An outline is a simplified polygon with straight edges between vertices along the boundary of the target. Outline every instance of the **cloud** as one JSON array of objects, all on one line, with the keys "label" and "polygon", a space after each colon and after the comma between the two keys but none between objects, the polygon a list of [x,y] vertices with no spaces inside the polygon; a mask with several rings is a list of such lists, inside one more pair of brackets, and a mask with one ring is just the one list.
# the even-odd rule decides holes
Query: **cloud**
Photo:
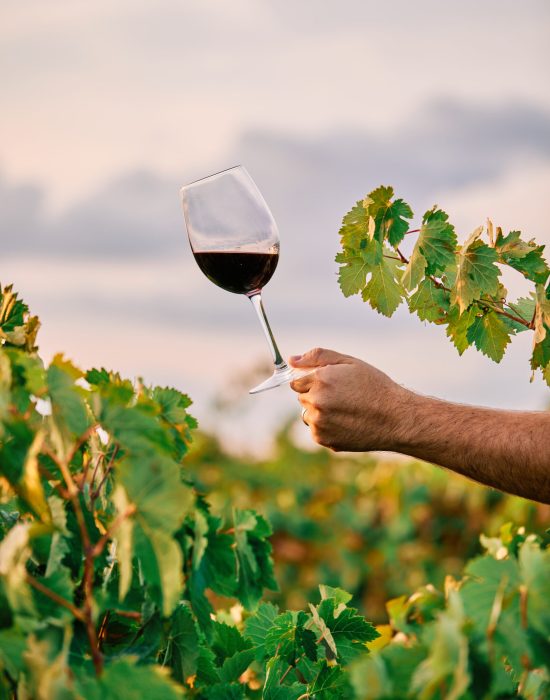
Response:
[{"label": "cloud", "polygon": [[[301,246],[300,261],[307,253],[319,262],[324,275],[328,251],[334,250],[334,234],[342,215],[356,199],[381,182],[394,184],[399,193],[415,205],[429,206],[435,193],[492,181],[535,160],[550,162],[550,118],[545,111],[525,104],[469,105],[451,102],[438,102],[425,107],[415,118],[386,136],[341,129],[310,139],[297,138],[287,134],[258,130],[245,132],[227,157],[227,163],[243,162],[256,180],[273,210],[284,236],[292,236],[298,244],[305,236],[309,242]],[[55,217],[49,216],[45,206],[47,194],[35,185],[15,186],[0,178],[0,237],[3,255],[28,255],[30,250],[46,257],[99,259],[165,259],[182,254],[186,243],[179,199],[181,181],[144,170],[127,173]]]}]

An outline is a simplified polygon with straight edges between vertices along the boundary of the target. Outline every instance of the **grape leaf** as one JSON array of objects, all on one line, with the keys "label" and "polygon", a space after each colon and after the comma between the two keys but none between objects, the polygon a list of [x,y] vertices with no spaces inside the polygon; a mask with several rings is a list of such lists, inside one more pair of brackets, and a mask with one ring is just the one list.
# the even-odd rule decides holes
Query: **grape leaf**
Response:
[{"label": "grape leaf", "polygon": [[252,641],[256,650],[256,657],[260,659],[267,653],[266,648],[266,639],[268,631],[272,628],[274,621],[278,614],[278,608],[271,603],[261,603],[255,613],[246,620],[244,630],[244,635]]},{"label": "grape leaf", "polygon": [[425,278],[420,283],[417,290],[408,300],[410,312],[416,312],[420,320],[437,323],[441,323],[445,320],[450,304],[450,299],[449,292],[441,287],[437,287],[431,279]]},{"label": "grape leaf", "polygon": [[324,662],[317,676],[309,689],[309,694],[320,700],[333,700],[344,696],[345,691],[349,689],[349,681],[342,669],[337,666],[329,666]]},{"label": "grape leaf", "polygon": [[435,208],[424,213],[423,222],[417,240],[408,264],[403,275],[403,284],[409,290],[416,288],[425,275],[433,275],[443,272],[448,266],[453,264],[455,259],[457,238],[453,227],[448,221],[448,215],[441,210]]},{"label": "grape leaf", "polygon": [[468,667],[468,640],[462,630],[464,622],[460,601],[455,591],[451,591],[448,609],[440,613],[436,621],[432,623],[433,629],[433,637],[430,652],[424,661],[419,665],[414,674],[411,685],[411,690],[416,691],[417,697],[424,699],[437,697],[437,690],[442,687],[446,687],[446,697],[451,698],[462,698],[469,687],[471,678]]},{"label": "grape leaf", "polygon": [[[400,304],[405,294],[405,291],[400,281],[401,273],[400,267],[401,263],[399,260],[390,259],[384,257],[371,269],[371,276],[362,293],[362,297],[364,301],[368,301],[372,308],[385,316],[389,317],[393,314]],[[386,253],[391,256],[391,252],[386,249]]]},{"label": "grape leaf", "polygon": [[304,652],[314,662],[317,658],[316,641],[314,633],[304,627],[308,620],[308,616],[303,612],[296,613],[287,611],[277,617],[266,634],[265,641],[265,648],[267,653],[273,655],[277,654],[290,664],[294,665],[298,657]]},{"label": "grape leaf", "polygon": [[48,389],[52,404],[52,416],[61,429],[67,432],[67,437],[80,436],[85,432],[90,423],[85,403],[83,399],[84,390],[75,385],[75,380],[82,377],[82,373],[73,365],[60,355],[56,355],[46,372]]},{"label": "grape leaf", "polygon": [[503,317],[492,311],[488,311],[481,316],[477,316],[467,331],[467,339],[469,343],[474,343],[477,349],[496,362],[500,362],[504,355],[506,348],[510,341],[510,329],[504,321]]},{"label": "grape leaf", "polygon": [[330,632],[336,646],[338,657],[342,659],[343,663],[348,663],[362,653],[368,653],[366,642],[372,641],[380,636],[376,629],[361,616],[357,612],[354,608],[345,607],[342,603],[338,605],[335,598],[326,598],[317,607],[319,618],[323,620]]},{"label": "grape leaf", "polygon": [[170,618],[171,625],[166,652],[163,663],[171,668],[175,679],[183,683],[189,678],[196,674],[199,655],[199,648],[200,640],[199,633],[190,608],[184,604],[179,604]]},{"label": "grape leaf", "polygon": [[490,554],[472,559],[465,568],[465,574],[469,577],[460,589],[460,594],[464,607],[465,614],[471,621],[480,635],[485,635],[488,627],[495,598],[500,588],[503,597],[509,598],[520,584],[520,577],[517,562],[513,559],[496,560]]},{"label": "grape leaf", "polygon": [[341,239],[342,247],[357,250],[360,248],[361,242],[368,234],[368,215],[362,201],[359,201],[344,217],[339,233]]},{"label": "grape leaf", "polygon": [[217,683],[205,689],[202,695],[207,700],[241,700],[245,697],[243,685],[239,683]]},{"label": "grape leaf", "polygon": [[448,223],[448,215],[443,211],[435,207],[425,213],[417,242],[421,252],[427,263],[426,274],[431,275],[443,272],[448,267],[454,263],[456,253],[457,239],[453,224]]},{"label": "grape leaf", "polygon": [[461,314],[457,306],[451,306],[447,315],[447,326],[446,333],[457,349],[460,355],[472,344],[468,337],[468,330],[475,320],[479,309],[476,305],[472,305],[472,307]]},{"label": "grape leaf", "polygon": [[159,529],[154,529],[136,517],[137,522],[134,528],[134,553],[139,559],[146,585],[152,597],[162,610],[163,614],[168,617],[180,599],[183,586],[183,579],[181,571],[183,562],[181,549],[171,536]]},{"label": "grape leaf", "polygon": [[237,578],[236,595],[245,607],[249,609],[253,609],[260,599],[264,588],[277,591],[277,585],[273,575],[273,564],[270,557],[272,548],[267,538],[271,533],[271,528],[264,518],[250,510],[244,510],[234,512],[235,551],[237,559]]},{"label": "grape leaf", "polygon": [[527,590],[528,601],[527,610],[527,616],[529,624],[542,635],[546,640],[550,640],[550,613],[547,602],[550,598],[550,550],[541,550],[537,544],[531,541],[527,541],[521,545],[519,553],[519,563],[522,578]]},{"label": "grape leaf", "polygon": [[183,689],[170,679],[169,670],[158,665],[136,665],[131,657],[121,657],[109,665],[102,676],[100,682],[102,700],[140,700],[145,697],[149,700],[178,700],[183,697]]},{"label": "grape leaf", "polygon": [[222,665],[225,659],[232,656],[238,652],[250,649],[251,645],[250,641],[243,637],[236,627],[216,620],[213,625],[213,636],[210,646],[216,657],[216,661],[218,665]]},{"label": "grape leaf", "polygon": [[338,281],[343,294],[346,297],[356,294],[365,286],[368,267],[363,258],[358,255],[347,260],[346,264],[340,267]]},{"label": "grape leaf", "polygon": [[496,251],[481,241],[475,239],[471,242],[467,242],[461,249],[458,256],[458,265],[455,285],[452,291],[451,302],[458,305],[461,314],[465,311],[473,301],[479,300],[483,295],[497,295],[500,271],[496,264],[497,258]]},{"label": "grape leaf", "polygon": [[304,694],[304,686],[296,683],[291,683],[287,685],[282,684],[283,675],[285,680],[290,681],[288,672],[289,668],[289,664],[278,656],[274,656],[266,662],[266,677],[262,695],[262,700],[295,700]]},{"label": "grape leaf", "polygon": [[[387,239],[390,244],[395,247],[401,242],[409,227],[408,219],[412,219],[413,213],[409,205],[401,199],[393,201],[394,191],[392,187],[381,186],[374,190],[362,201],[367,217],[373,217],[375,224],[375,230],[374,235],[381,244]],[[368,218],[366,218],[364,226],[368,226]]]},{"label": "grape leaf", "polygon": [[536,283],[544,284],[548,278],[550,271],[546,262],[542,256],[545,246],[543,245],[538,246],[534,241],[525,242],[521,238],[521,233],[518,231],[512,231],[506,237],[499,231],[495,245],[500,261],[509,265],[520,272],[528,279]]},{"label": "grape leaf", "polygon": [[231,656],[225,659],[219,672],[220,674],[220,678],[225,682],[237,681],[254,660],[255,653],[253,649],[244,649],[237,652]]}]

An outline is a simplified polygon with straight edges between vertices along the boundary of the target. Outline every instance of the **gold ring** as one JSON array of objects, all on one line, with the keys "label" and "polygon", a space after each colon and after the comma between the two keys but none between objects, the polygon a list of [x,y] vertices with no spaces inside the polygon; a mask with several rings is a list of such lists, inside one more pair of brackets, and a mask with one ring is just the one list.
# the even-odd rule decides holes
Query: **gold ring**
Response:
[{"label": "gold ring", "polygon": [[301,413],[302,420],[307,427],[308,425],[305,418],[307,412],[307,408],[305,407],[303,407]]}]

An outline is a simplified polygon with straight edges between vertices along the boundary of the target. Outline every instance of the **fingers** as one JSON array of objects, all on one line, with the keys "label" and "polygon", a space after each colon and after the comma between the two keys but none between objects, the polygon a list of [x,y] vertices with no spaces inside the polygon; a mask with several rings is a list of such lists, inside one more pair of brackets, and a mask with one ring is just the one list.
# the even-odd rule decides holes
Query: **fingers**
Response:
[{"label": "fingers", "polygon": [[301,393],[308,392],[312,386],[314,382],[315,378],[315,372],[310,372],[310,373],[298,378],[293,380],[290,384],[290,386],[295,392]]},{"label": "fingers", "polygon": [[337,364],[348,363],[352,359],[349,355],[344,355],[335,351],[321,348],[315,348],[300,356],[293,356],[289,358],[290,365],[297,368],[308,367],[319,367],[331,364]]}]

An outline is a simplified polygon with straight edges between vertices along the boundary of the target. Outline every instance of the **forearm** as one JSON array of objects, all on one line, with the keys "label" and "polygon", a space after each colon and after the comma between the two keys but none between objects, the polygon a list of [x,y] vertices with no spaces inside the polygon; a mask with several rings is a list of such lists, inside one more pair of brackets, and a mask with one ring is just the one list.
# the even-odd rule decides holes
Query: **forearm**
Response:
[{"label": "forearm", "polygon": [[451,403],[405,391],[396,414],[396,421],[392,439],[392,450],[440,465],[489,486],[541,502],[550,503],[550,412],[527,412],[496,410]]}]

